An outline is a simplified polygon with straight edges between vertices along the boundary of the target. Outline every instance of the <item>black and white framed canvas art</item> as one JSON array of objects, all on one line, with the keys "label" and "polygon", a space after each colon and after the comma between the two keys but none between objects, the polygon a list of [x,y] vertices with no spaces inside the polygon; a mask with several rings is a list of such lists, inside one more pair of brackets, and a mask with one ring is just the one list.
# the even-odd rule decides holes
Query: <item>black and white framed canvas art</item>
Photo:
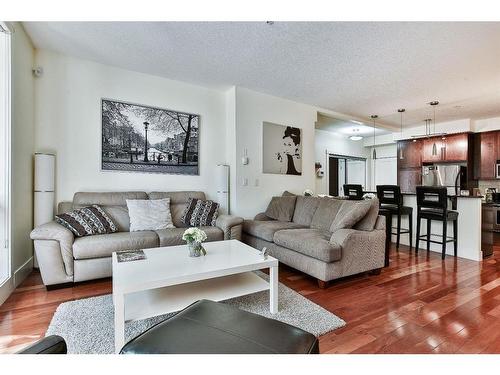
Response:
[{"label": "black and white framed canvas art", "polygon": [[263,122],[263,172],[275,174],[302,175],[302,130],[299,128],[281,125],[268,122]]},{"label": "black and white framed canvas art", "polygon": [[199,115],[106,99],[102,99],[102,170],[144,172],[172,174],[199,175]]}]

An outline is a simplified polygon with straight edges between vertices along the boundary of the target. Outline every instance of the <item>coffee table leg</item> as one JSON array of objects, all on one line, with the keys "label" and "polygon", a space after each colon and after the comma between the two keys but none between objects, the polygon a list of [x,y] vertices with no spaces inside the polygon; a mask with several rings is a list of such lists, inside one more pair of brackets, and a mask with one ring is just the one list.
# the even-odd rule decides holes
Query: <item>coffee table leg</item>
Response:
[{"label": "coffee table leg", "polygon": [[276,267],[270,267],[270,282],[269,280],[270,286],[270,311],[273,315],[274,314],[278,312],[278,266],[274,266]]},{"label": "coffee table leg", "polygon": [[124,306],[124,296],[120,294],[121,295],[114,295],[114,308],[115,318],[114,316],[115,322],[115,353],[119,353],[125,343],[124,331],[125,327]]}]

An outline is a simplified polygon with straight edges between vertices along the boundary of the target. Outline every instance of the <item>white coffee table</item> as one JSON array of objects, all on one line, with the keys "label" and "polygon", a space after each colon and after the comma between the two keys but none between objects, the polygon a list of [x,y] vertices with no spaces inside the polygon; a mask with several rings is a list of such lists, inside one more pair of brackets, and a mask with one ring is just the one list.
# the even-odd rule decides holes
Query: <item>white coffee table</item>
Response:
[{"label": "white coffee table", "polygon": [[[274,314],[278,311],[278,260],[269,256],[265,260],[259,251],[237,240],[203,243],[208,255],[197,258],[189,258],[187,245],[144,249],[147,259],[136,261],[118,263],[116,253],[112,253],[113,291],[113,298],[115,314],[115,349],[118,354],[124,344],[124,330],[125,322],[144,319],[181,310],[197,300],[206,299],[218,301],[270,289],[270,312]],[[270,268],[270,280],[268,283],[251,271]]]}]

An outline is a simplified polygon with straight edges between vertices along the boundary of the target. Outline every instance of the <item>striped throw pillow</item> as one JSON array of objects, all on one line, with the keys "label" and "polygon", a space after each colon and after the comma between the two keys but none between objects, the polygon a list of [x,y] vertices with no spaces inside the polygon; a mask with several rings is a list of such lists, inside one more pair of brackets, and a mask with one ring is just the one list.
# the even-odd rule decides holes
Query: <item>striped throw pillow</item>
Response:
[{"label": "striped throw pillow", "polygon": [[80,237],[99,234],[105,234],[117,232],[117,226],[107,214],[103,210],[100,206],[96,205],[85,207],[61,214],[55,216],[55,221],[73,232],[75,236]]},{"label": "striped throw pillow", "polygon": [[188,204],[186,208],[183,213],[181,220],[186,226],[191,226],[195,227],[202,226],[215,226],[218,213],[219,204],[210,200],[203,200],[195,198],[189,198]]}]

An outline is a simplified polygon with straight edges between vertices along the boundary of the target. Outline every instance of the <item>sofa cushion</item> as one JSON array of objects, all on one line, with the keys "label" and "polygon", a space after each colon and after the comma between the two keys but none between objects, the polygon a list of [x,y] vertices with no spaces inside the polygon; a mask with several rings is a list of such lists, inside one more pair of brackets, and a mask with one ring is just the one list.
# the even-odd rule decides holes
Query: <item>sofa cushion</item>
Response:
[{"label": "sofa cushion", "polygon": [[367,214],[359,221],[352,227],[357,230],[372,231],[374,228],[378,217],[379,211],[379,200],[376,198],[372,198],[374,199],[369,200],[371,204],[370,203],[370,208]]},{"label": "sofa cushion", "polygon": [[243,223],[243,232],[270,242],[272,242],[275,232],[285,229],[304,228],[305,226],[291,222],[284,222],[272,220],[273,221],[267,221],[245,220]]},{"label": "sofa cushion", "polygon": [[204,193],[200,191],[178,191],[174,192],[150,192],[148,195],[150,200],[159,199],[170,198],[170,208],[173,224],[174,222],[175,227],[188,227],[182,221],[182,215],[184,211],[188,204],[189,198],[194,198],[198,199],[205,200],[206,198]]},{"label": "sofa cushion", "polygon": [[[176,228],[172,229],[164,229],[155,231],[159,238],[159,246],[173,246],[186,244],[186,241],[182,240],[182,236],[186,228]],[[220,228],[211,226],[204,226],[200,227],[207,235],[206,243],[207,242],[224,240],[224,232]]]},{"label": "sofa cushion", "polygon": [[157,247],[159,244],[158,237],[156,233],[152,231],[143,231],[139,232],[121,232],[77,238],[73,245],[73,257],[76,259],[87,259],[92,258],[107,257],[111,256],[112,252],[124,250],[136,250]]},{"label": "sofa cushion", "polygon": [[323,198],[319,198],[318,207],[313,215],[312,220],[310,226],[311,228],[318,229],[326,231],[330,230],[331,224],[339,211],[341,206],[344,201],[333,198],[325,197]]},{"label": "sofa cushion", "polygon": [[328,263],[340,260],[341,258],[341,247],[330,243],[329,241],[331,236],[331,232],[314,229],[291,229],[277,231],[274,235],[274,243],[279,245]]},{"label": "sofa cushion", "polygon": [[130,218],[130,231],[155,230],[174,228],[172,221],[170,210],[170,198],[163,198],[165,199],[149,200],[126,200]]},{"label": "sofa cushion", "polygon": [[307,226],[311,226],[312,219],[317,209],[321,198],[316,197],[304,196],[298,196],[296,202],[295,209],[292,222]]},{"label": "sofa cushion", "polygon": [[73,232],[76,237],[91,236],[91,235],[113,233],[118,230],[115,223],[112,220],[103,210],[99,205],[93,205],[73,210],[69,212],[60,214],[55,216],[55,221]]},{"label": "sofa cushion", "polygon": [[74,194],[73,201],[73,208],[78,208],[89,205],[96,204],[102,206],[122,206],[126,207],[126,199],[147,199],[148,195],[144,192],[78,192]]},{"label": "sofa cushion", "polygon": [[371,202],[367,200],[362,201],[346,200],[342,202],[341,207],[336,216],[331,224],[330,229],[331,232],[335,232],[336,230],[341,229],[351,228],[362,219],[366,216],[371,207]]},{"label": "sofa cushion", "polygon": [[111,219],[113,220],[117,227],[119,232],[130,232],[130,219],[128,210],[127,206],[102,206],[102,208]]},{"label": "sofa cushion", "polygon": [[265,212],[266,215],[271,218],[280,221],[287,222],[291,221],[294,213],[295,205],[297,196],[283,196],[281,197],[273,197],[267,208]]},{"label": "sofa cushion", "polygon": [[213,201],[209,200],[203,200],[195,198],[189,198],[188,203],[182,215],[181,221],[187,226],[191,227],[208,226],[215,226],[218,213],[219,204]]}]

